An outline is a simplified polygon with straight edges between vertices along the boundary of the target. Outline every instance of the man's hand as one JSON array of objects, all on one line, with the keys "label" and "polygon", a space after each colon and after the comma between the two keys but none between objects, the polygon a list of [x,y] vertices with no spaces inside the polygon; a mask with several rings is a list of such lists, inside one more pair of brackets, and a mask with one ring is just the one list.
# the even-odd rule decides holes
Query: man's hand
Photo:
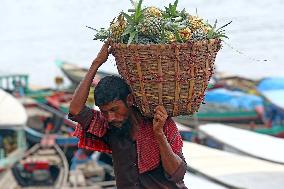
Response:
[{"label": "man's hand", "polygon": [[97,67],[100,67],[103,63],[107,61],[109,54],[111,53],[110,40],[107,40],[102,47],[100,51],[97,56],[93,62],[94,65],[95,63]]},{"label": "man's hand", "polygon": [[153,130],[155,135],[157,136],[165,134],[163,132],[163,127],[168,117],[168,115],[164,107],[160,105],[155,108],[155,112],[153,122]]}]

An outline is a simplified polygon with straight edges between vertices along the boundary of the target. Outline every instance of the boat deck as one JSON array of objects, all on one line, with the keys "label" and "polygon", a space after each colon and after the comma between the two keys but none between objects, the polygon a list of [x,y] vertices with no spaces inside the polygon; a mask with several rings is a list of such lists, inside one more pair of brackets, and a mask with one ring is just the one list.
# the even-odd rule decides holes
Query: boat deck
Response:
[{"label": "boat deck", "polygon": [[284,149],[284,140],[279,138],[274,137],[242,129],[234,128],[226,125],[220,124],[207,124],[199,127],[199,130],[207,136],[233,149],[241,152],[248,155],[265,160],[282,164],[284,164],[284,151],[281,149]]},{"label": "boat deck", "polygon": [[198,173],[203,175],[230,188],[237,188],[260,189],[265,189],[269,188],[278,189],[284,189],[284,166],[277,164],[245,156],[238,155],[214,149],[204,146],[188,142],[184,142],[183,153],[186,160],[190,168]]}]

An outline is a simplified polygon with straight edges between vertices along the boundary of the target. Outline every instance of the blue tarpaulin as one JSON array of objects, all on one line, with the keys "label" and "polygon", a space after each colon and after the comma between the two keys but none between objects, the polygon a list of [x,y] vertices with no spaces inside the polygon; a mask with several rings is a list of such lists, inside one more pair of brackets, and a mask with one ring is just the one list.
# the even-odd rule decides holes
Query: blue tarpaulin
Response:
[{"label": "blue tarpaulin", "polygon": [[267,79],[263,79],[258,85],[257,88],[259,92],[261,92],[269,90],[273,90],[284,89],[284,78],[265,78]]},{"label": "blue tarpaulin", "polygon": [[205,99],[205,103],[217,103],[226,105],[237,108],[249,110],[255,109],[255,107],[264,105],[263,104],[263,101],[261,97],[255,95],[249,94],[243,92],[237,91],[232,91],[225,89],[216,89],[206,92]]}]

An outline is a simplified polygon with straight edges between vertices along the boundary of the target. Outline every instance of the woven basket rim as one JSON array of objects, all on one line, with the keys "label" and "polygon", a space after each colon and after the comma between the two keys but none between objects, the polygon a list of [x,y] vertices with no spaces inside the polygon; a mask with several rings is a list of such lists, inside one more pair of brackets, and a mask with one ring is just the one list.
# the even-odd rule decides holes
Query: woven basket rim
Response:
[{"label": "woven basket rim", "polygon": [[214,42],[220,43],[221,41],[221,39],[204,39],[202,40],[194,41],[190,40],[184,43],[178,43],[162,44],[163,43],[157,44],[129,44],[123,43],[111,42],[110,46],[116,46],[128,48],[140,46],[138,47],[171,47],[182,46],[186,46],[194,44],[208,44],[208,42]]}]

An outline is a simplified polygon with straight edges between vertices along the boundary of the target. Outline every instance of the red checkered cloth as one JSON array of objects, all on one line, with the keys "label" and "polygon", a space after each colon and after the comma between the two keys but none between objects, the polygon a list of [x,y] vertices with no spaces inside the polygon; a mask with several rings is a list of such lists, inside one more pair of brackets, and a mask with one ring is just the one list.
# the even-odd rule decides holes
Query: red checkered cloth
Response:
[{"label": "red checkered cloth", "polygon": [[[143,173],[154,169],[159,166],[161,160],[160,155],[159,147],[154,135],[152,126],[152,122],[144,121],[140,126],[137,136],[136,142],[137,144],[137,149],[138,165],[139,173]],[[106,133],[109,128],[108,124],[100,112],[94,110],[94,117],[88,129],[86,134],[79,124],[76,127],[75,131],[73,135],[79,138],[78,148],[80,148],[107,153],[112,153],[112,152],[108,145],[103,142],[103,140],[99,140],[98,137],[103,137]],[[164,126],[164,132],[167,139],[174,153],[180,154],[182,150],[183,142],[180,134],[174,122],[171,118],[168,118]]]}]

